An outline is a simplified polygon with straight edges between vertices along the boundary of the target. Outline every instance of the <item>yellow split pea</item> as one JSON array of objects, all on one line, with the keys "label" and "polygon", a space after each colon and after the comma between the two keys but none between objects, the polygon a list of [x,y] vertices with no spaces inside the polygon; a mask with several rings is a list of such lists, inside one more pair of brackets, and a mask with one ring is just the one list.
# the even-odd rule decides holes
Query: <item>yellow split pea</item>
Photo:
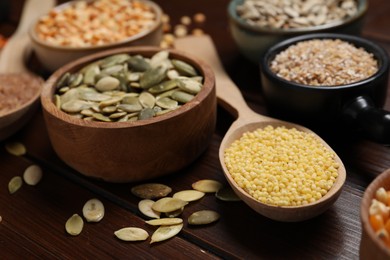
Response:
[{"label": "yellow split pea", "polygon": [[296,206],[303,205],[317,201],[330,190],[338,176],[338,171],[339,165],[335,160],[335,153],[328,149],[314,134],[301,131],[294,128],[288,129],[284,127],[278,127],[268,126],[262,129],[258,129],[252,132],[247,132],[239,139],[232,143],[230,147],[226,149],[224,154],[225,164],[229,172],[237,184],[254,198],[263,203],[279,206]]}]

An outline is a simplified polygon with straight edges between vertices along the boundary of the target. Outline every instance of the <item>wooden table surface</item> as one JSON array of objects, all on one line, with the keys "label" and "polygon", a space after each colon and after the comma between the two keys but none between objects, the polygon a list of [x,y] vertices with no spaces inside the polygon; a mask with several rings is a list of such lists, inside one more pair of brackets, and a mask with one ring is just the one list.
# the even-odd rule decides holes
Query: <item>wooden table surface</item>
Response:
[{"label": "wooden table surface", "polygon": [[[317,129],[340,156],[347,168],[347,181],[340,197],[332,207],[319,217],[301,223],[281,223],[270,220],[256,213],[242,202],[222,202],[209,194],[201,200],[187,206],[183,214],[184,220],[195,210],[211,209],[221,213],[221,219],[214,224],[195,228],[185,224],[183,230],[175,237],[167,241],[150,245],[148,241],[134,243],[121,241],[114,237],[114,231],[127,226],[142,227],[151,234],[154,228],[144,223],[144,218],[136,207],[139,199],[132,195],[130,190],[134,183],[118,184],[105,183],[83,177],[63,163],[52,150],[47,134],[41,111],[38,111],[32,121],[18,133],[1,143],[0,148],[0,231],[0,259],[38,258],[49,259],[59,258],[68,259],[92,258],[101,259],[114,258],[177,259],[212,259],[217,258],[240,259],[288,259],[358,259],[361,230],[359,213],[362,194],[374,177],[390,167],[390,147],[360,138],[345,138],[337,130],[325,133]],[[240,55],[228,31],[227,10],[228,0],[166,1],[157,1],[171,18],[171,25],[178,24],[180,17],[201,12],[206,14],[207,20],[201,28],[212,37],[217,46],[219,54],[228,73],[241,89],[247,102],[256,112],[267,115],[267,109],[264,104],[257,65],[251,64]],[[169,185],[174,192],[191,188],[192,183],[201,179],[216,179],[226,184],[218,158],[218,150],[222,137],[234,118],[219,107],[217,128],[207,151],[195,162],[186,168],[173,174],[153,181]],[[371,0],[363,30],[363,36],[381,45],[390,53],[390,0]],[[100,223],[86,223],[83,232],[74,238],[65,232],[65,222],[74,213],[81,214],[83,204],[90,198],[99,198],[105,205],[106,215]],[[19,175],[31,164],[39,164],[45,173],[42,181],[36,186],[25,185],[11,196],[7,188],[9,180],[13,177]],[[0,33],[8,37],[17,26],[23,0],[12,0],[0,24]],[[3,145],[10,141],[20,141],[27,147],[27,154],[19,157],[7,153]],[[32,69],[47,77],[47,73],[33,62]],[[390,91],[384,108],[390,110]]]}]

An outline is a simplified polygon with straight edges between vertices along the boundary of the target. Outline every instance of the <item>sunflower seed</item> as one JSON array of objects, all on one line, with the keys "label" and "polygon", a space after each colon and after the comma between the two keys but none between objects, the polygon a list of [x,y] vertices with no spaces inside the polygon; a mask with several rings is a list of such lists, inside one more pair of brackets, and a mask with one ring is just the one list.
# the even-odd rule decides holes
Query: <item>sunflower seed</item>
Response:
[{"label": "sunflower seed", "polygon": [[174,225],[183,223],[183,219],[179,218],[162,218],[158,219],[155,219],[146,221],[144,222],[150,225],[157,226],[161,226]]},{"label": "sunflower seed", "polygon": [[42,178],[42,169],[37,165],[32,165],[28,167],[27,167],[23,175],[23,179],[26,184],[34,186],[35,185],[39,183]]},{"label": "sunflower seed", "polygon": [[140,201],[139,201],[138,205],[138,209],[139,209],[141,213],[148,217],[152,218],[156,218],[156,219],[160,218],[160,212],[158,212],[152,209],[152,205],[156,202],[155,201],[148,199],[144,199]]},{"label": "sunflower seed", "polygon": [[22,143],[18,142],[7,142],[5,145],[5,147],[8,153],[9,153],[16,156],[21,156],[25,154],[26,154],[26,148]]},{"label": "sunflower seed", "polygon": [[203,179],[205,180],[200,180],[192,184],[192,188],[199,191],[207,193],[212,193],[216,192],[224,186],[219,182],[215,180]]},{"label": "sunflower seed", "polygon": [[99,200],[94,198],[87,201],[84,205],[82,210],[84,218],[88,221],[86,222],[97,222],[101,221],[104,216],[105,212],[105,209],[103,203]]},{"label": "sunflower seed", "polygon": [[183,226],[182,222],[181,224],[178,224],[170,226],[160,226],[153,234],[151,238],[150,244],[157,242],[163,241],[169,239],[173,237],[179,233],[183,227]]},{"label": "sunflower seed", "polygon": [[143,229],[135,227],[127,227],[118,230],[114,232],[115,236],[119,239],[125,241],[142,241],[146,240],[149,236],[149,234]]},{"label": "sunflower seed", "polygon": [[168,186],[163,184],[155,183],[145,183],[147,184],[142,184],[135,186],[131,189],[132,194],[140,198],[145,199],[157,199],[162,198],[168,195],[173,190]]},{"label": "sunflower seed", "polygon": [[195,212],[188,217],[188,223],[192,225],[204,225],[212,223],[216,221],[220,218],[220,214],[214,211],[210,210],[203,210]]},{"label": "sunflower seed", "polygon": [[15,176],[9,181],[8,186],[8,190],[10,194],[14,194],[17,191],[22,187],[23,181],[21,177],[19,176]]},{"label": "sunflower seed", "polygon": [[152,205],[152,209],[156,211],[164,213],[167,212],[171,212],[182,208],[183,207],[188,204],[188,202],[178,199],[170,197],[165,197],[158,200]]},{"label": "sunflower seed", "polygon": [[65,225],[66,232],[71,235],[74,236],[75,236],[79,235],[82,231],[84,224],[84,222],[82,218],[77,214],[73,214],[67,221]]},{"label": "sunflower seed", "polygon": [[176,198],[185,201],[189,202],[198,200],[202,198],[205,194],[205,193],[200,191],[194,190],[185,190],[177,192],[171,197]]}]

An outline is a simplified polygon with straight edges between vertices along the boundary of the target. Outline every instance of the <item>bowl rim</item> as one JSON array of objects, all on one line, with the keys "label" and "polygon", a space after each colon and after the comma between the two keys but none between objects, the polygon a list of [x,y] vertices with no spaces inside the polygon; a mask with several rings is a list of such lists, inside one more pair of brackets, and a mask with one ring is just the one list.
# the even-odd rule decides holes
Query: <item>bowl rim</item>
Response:
[{"label": "bowl rim", "polygon": [[[368,236],[368,238],[372,240],[379,248],[389,256],[390,256],[390,248],[386,247],[384,243],[376,236],[374,231],[371,226],[369,220],[369,208],[371,201],[375,196],[376,190],[382,185],[383,181],[390,178],[390,169],[387,169],[376,177],[367,187],[363,195],[360,206],[360,215],[361,223],[362,227]],[[385,187],[386,190],[390,190],[390,180],[388,187]]]},{"label": "bowl rim", "polygon": [[[160,47],[150,46],[131,46],[111,49],[92,54],[78,59],[63,66],[57,70],[47,79],[42,88],[41,97],[41,102],[43,109],[54,117],[69,124],[90,128],[97,128],[114,129],[140,127],[156,124],[166,121],[179,116],[183,116],[187,112],[207,98],[211,92],[215,91],[215,76],[210,66],[201,60],[194,57],[185,52],[182,52],[174,49],[165,49]],[[66,72],[79,70],[84,66],[94,61],[111,55],[123,53],[133,54],[154,53],[163,50],[167,50],[173,57],[177,57],[182,60],[188,62],[196,68],[203,77],[203,86],[201,91],[195,95],[193,99],[180,107],[167,113],[149,119],[139,120],[130,123],[128,122],[108,122],[90,121],[76,118],[57,108],[54,102],[55,84]]]},{"label": "bowl rim", "polygon": [[[282,83],[292,88],[307,89],[321,91],[337,91],[341,89],[346,89],[353,88],[371,83],[382,75],[386,74],[389,70],[389,57],[384,48],[374,42],[361,37],[347,34],[335,33],[312,33],[314,34],[309,34],[297,36],[281,41],[268,49],[260,61],[260,69],[265,75],[274,81]],[[374,56],[378,63],[378,71],[369,77],[365,79],[355,82],[343,85],[331,86],[319,86],[307,85],[287,80],[276,75],[270,68],[269,64],[275,57],[275,56],[289,47],[300,42],[315,39],[339,39],[350,43],[356,47],[361,47]]]},{"label": "bowl rim", "polygon": [[255,27],[250,25],[246,22],[237,14],[236,9],[237,5],[241,4],[246,0],[231,0],[228,6],[228,16],[230,21],[234,23],[239,27],[252,33],[261,33],[281,35],[289,34],[304,33],[312,33],[325,30],[331,29],[333,30],[348,25],[361,18],[367,12],[368,8],[368,0],[358,0],[358,9],[356,15],[352,16],[347,19],[336,22],[324,24],[324,25],[305,27],[299,28],[281,29],[275,28]]},{"label": "bowl rim", "polygon": [[[163,12],[161,7],[156,3],[150,0],[136,0],[145,3],[151,7],[156,15],[155,23],[149,28],[127,38],[120,41],[106,44],[95,45],[85,46],[76,46],[78,47],[70,46],[66,46],[51,44],[43,40],[38,37],[35,30],[36,26],[39,21],[39,18],[31,25],[28,31],[29,36],[33,43],[37,44],[46,48],[57,50],[66,51],[79,52],[83,52],[87,50],[95,50],[119,47],[120,46],[130,42],[135,41],[147,37],[151,33],[157,30],[162,27],[162,18]],[[61,10],[65,8],[70,5],[74,5],[76,3],[80,0],[73,0],[56,6],[52,9],[57,10]],[[87,2],[93,2],[93,0],[81,0]]]}]

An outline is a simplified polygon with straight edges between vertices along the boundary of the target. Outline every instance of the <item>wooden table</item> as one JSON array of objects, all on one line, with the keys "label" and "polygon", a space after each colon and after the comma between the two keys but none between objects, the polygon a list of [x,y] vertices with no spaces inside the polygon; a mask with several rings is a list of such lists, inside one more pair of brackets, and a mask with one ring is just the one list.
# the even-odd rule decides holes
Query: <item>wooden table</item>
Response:
[{"label": "wooden table", "polygon": [[[0,259],[36,258],[93,259],[119,258],[172,259],[203,259],[224,258],[229,259],[282,258],[310,259],[314,258],[337,259],[358,259],[361,230],[359,212],[360,202],[365,188],[374,177],[390,167],[390,147],[359,138],[345,138],[335,130],[322,136],[339,154],[347,169],[347,180],[340,198],[329,210],[317,218],[299,223],[281,223],[270,220],[256,213],[242,202],[220,202],[211,193],[201,200],[186,207],[183,216],[184,220],[195,210],[211,209],[221,213],[221,219],[214,224],[195,228],[185,224],[179,235],[167,241],[150,245],[148,241],[133,243],[120,241],[112,234],[115,230],[128,226],[142,227],[151,234],[154,228],[144,223],[144,218],[139,212],[137,206],[139,200],[129,192],[134,183],[120,184],[104,183],[86,178],[65,165],[55,154],[50,144],[41,112],[40,111],[24,129],[0,144],[0,215],[2,219],[0,226]],[[178,24],[181,16],[202,12],[207,15],[207,21],[201,28],[212,36],[227,71],[241,89],[249,105],[258,113],[267,114],[259,81],[258,67],[246,61],[239,53],[229,33],[227,19],[227,0],[197,1],[157,1],[171,18],[171,25]],[[169,185],[175,191],[191,188],[192,183],[201,179],[216,179],[226,184],[218,159],[218,148],[223,136],[233,119],[227,112],[219,107],[217,128],[208,149],[195,163],[176,173],[153,181]],[[371,0],[362,35],[381,45],[390,53],[390,0]],[[72,237],[67,234],[64,227],[66,220],[74,213],[81,214],[83,204],[89,199],[95,197],[102,200],[106,208],[106,215],[100,223],[86,223],[80,236]],[[43,169],[45,178],[36,186],[25,185],[13,195],[8,194],[7,184],[12,177],[19,175],[31,164],[39,164]],[[17,25],[23,0],[14,0],[10,2],[9,16],[0,23],[0,33],[9,36]],[[10,155],[4,148],[5,142],[20,141],[27,147],[27,155],[20,157]],[[48,74],[33,63],[33,69],[42,73],[45,78]],[[385,108],[390,110],[390,91]]]}]

